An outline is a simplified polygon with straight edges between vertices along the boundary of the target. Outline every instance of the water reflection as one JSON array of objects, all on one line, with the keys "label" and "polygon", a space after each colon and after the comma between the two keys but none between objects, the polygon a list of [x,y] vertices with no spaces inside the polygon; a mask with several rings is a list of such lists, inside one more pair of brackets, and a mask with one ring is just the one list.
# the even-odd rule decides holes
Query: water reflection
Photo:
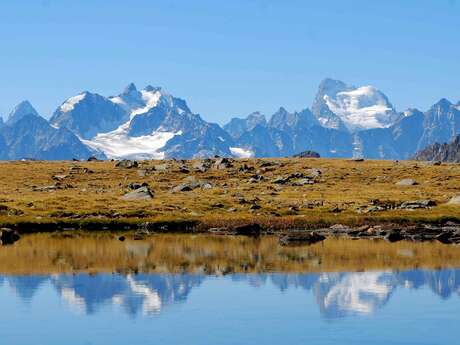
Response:
[{"label": "water reflection", "polygon": [[135,241],[129,238],[123,242],[118,241],[113,234],[101,234],[90,236],[76,233],[74,237],[44,234],[25,236],[13,246],[0,247],[0,274],[19,275],[25,274],[96,273],[174,273],[219,274],[282,272],[288,273],[337,271],[388,270],[408,270],[414,268],[434,269],[452,267],[460,267],[460,247],[444,245],[440,243],[414,243],[408,242],[388,243],[384,241],[348,240],[336,240],[330,239],[314,245],[293,248],[280,246],[276,237],[265,237],[261,238],[179,235],[155,235],[140,241]]},{"label": "water reflection", "polygon": [[186,302],[192,290],[198,289],[209,280],[221,279],[230,284],[248,284],[255,289],[269,285],[281,291],[287,291],[293,289],[301,289],[306,291],[305,298],[315,297],[321,314],[327,318],[342,318],[353,315],[363,315],[375,313],[386,305],[397,289],[412,290],[429,287],[433,294],[444,300],[453,296],[460,297],[460,269],[447,269],[445,270],[414,270],[399,272],[368,272],[296,274],[234,274],[223,277],[189,274],[104,274],[90,275],[86,274],[43,276],[0,276],[0,283],[4,282],[2,290],[8,285],[22,301],[30,301],[43,285],[49,284],[60,297],[74,310],[89,315],[97,313],[99,309],[108,305],[119,306],[123,312],[132,317],[159,314],[171,304]]}]

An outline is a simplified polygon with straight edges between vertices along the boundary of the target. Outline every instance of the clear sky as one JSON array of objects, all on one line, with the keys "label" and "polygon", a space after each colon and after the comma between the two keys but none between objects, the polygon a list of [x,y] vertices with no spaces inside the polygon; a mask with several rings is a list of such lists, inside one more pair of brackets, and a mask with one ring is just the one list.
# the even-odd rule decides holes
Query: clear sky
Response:
[{"label": "clear sky", "polygon": [[205,119],[221,123],[233,116],[242,116],[258,109],[270,115],[282,105],[290,110],[300,110],[311,105],[319,83],[325,77],[337,78],[354,85],[374,85],[383,91],[399,111],[412,106],[424,110],[443,96],[455,102],[460,101],[460,0],[389,0],[381,1],[311,0],[228,0],[129,0],[22,0],[0,1],[0,114],[6,115],[15,104],[28,98],[43,116],[48,117],[63,100],[84,90],[110,95],[117,94],[131,81],[142,87],[148,84],[161,86],[176,96],[186,99],[193,112],[201,114]]}]

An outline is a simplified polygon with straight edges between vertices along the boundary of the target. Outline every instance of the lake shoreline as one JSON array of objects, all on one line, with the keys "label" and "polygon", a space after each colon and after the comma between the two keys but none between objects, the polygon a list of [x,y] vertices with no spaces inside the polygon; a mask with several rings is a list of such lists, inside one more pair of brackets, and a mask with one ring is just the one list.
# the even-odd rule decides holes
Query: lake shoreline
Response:
[{"label": "lake shoreline", "polygon": [[207,223],[196,220],[155,221],[126,220],[122,221],[98,219],[88,219],[83,222],[71,220],[32,222],[23,222],[17,221],[9,223],[0,223],[0,228],[4,230],[9,229],[16,231],[20,234],[46,233],[79,231],[85,233],[111,232],[115,234],[132,233],[134,237],[152,234],[206,234],[224,236],[234,236],[239,235],[243,236],[256,237],[267,235],[275,235],[285,240],[287,246],[294,243],[309,244],[319,242],[326,238],[377,239],[383,239],[393,243],[403,240],[415,242],[436,241],[446,244],[460,244],[460,223],[452,220],[445,220],[441,222],[378,222],[370,222],[366,224],[350,225],[339,223],[330,225],[324,224],[299,224],[295,226],[287,226],[288,222],[279,219],[275,222],[271,223],[265,220],[255,220],[241,219],[223,226],[217,223]]}]

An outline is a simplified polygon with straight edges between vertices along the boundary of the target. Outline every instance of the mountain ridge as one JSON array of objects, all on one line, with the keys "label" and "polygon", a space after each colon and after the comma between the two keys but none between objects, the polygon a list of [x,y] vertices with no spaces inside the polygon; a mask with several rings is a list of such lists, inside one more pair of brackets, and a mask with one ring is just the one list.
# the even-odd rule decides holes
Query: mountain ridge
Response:
[{"label": "mountain ridge", "polygon": [[[448,142],[460,133],[460,104],[441,99],[425,112],[413,109],[398,113],[384,93],[372,86],[350,86],[341,81],[327,78],[321,82],[311,108],[291,112],[282,106],[270,116],[255,111],[244,118],[233,118],[223,126],[206,121],[198,114],[193,113],[185,100],[168,94],[163,88],[149,85],[139,91],[134,83],[130,83],[120,94],[106,97],[86,90],[65,100],[56,110],[48,122],[43,119],[28,101],[21,102],[12,112],[5,123],[0,123],[0,159],[22,159],[25,151],[11,149],[12,141],[6,139],[14,126],[22,117],[32,115],[33,124],[39,117],[43,130],[45,121],[50,128],[34,133],[46,137],[49,142],[56,140],[56,133],[70,141],[60,143],[61,152],[66,152],[69,156],[58,154],[54,157],[44,153],[44,138],[36,138],[41,143],[37,152],[30,150],[31,158],[64,159],[80,158],[90,155],[119,159],[124,158],[147,159],[211,157],[215,155],[239,157],[275,157],[290,156],[308,150],[316,151],[323,157],[360,157],[380,159],[408,159],[418,151],[436,142]],[[17,135],[23,135],[25,141],[33,141],[23,126]]]}]

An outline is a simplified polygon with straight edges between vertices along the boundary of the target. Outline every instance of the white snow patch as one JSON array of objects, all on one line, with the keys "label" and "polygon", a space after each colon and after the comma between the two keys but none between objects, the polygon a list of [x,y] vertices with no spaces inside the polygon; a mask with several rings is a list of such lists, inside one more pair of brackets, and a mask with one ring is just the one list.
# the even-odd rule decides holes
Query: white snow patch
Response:
[{"label": "white snow patch", "polygon": [[324,99],[329,109],[341,119],[350,130],[358,130],[374,128],[385,128],[391,126],[397,118],[397,115],[382,93],[372,86],[364,86],[353,90],[340,92],[334,98],[325,94]]},{"label": "white snow patch", "polygon": [[60,110],[65,113],[73,110],[75,105],[85,98],[86,94],[84,93],[83,93],[76,96],[70,98],[60,106]]},{"label": "white snow patch", "polygon": [[126,103],[121,97],[117,96],[115,97],[113,97],[109,98],[110,101],[117,104],[121,105],[125,105]]},{"label": "white snow patch", "polygon": [[143,101],[145,102],[145,106],[140,108],[137,108],[131,111],[131,116],[136,116],[134,115],[142,114],[147,112],[151,109],[157,106],[161,96],[161,92],[157,90],[158,91],[150,91],[142,90],[141,92]]},{"label": "white snow patch", "polygon": [[229,147],[230,151],[235,157],[240,158],[250,158],[254,156],[254,152],[248,149],[241,148],[237,147]]},{"label": "white snow patch", "polygon": [[137,137],[132,137],[128,136],[128,130],[130,122],[129,121],[112,132],[98,134],[97,136],[90,140],[81,139],[85,144],[94,149],[102,151],[109,158],[121,159],[122,158],[145,159],[163,159],[165,154],[161,150],[171,138],[177,135],[182,135],[181,131],[175,133],[158,130],[149,135]]}]

